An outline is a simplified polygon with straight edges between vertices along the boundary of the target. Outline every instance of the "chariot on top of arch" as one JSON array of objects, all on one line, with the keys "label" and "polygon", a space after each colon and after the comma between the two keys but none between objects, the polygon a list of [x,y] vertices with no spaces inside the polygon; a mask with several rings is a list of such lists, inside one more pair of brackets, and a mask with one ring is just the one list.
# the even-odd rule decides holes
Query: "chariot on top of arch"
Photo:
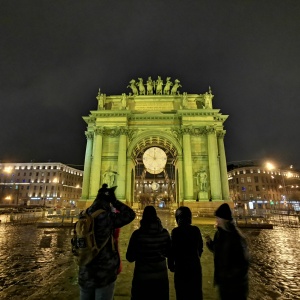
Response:
[{"label": "chariot on top of arch", "polygon": [[158,76],[157,80],[152,80],[151,76],[150,75],[145,83],[144,84],[143,78],[138,78],[138,80],[132,79],[127,87],[131,89],[132,93],[134,96],[139,95],[177,95],[181,93],[177,90],[183,85],[181,85],[179,80],[175,78],[174,82],[171,81],[171,77],[167,77],[165,84],[164,82],[161,78],[161,76]]}]

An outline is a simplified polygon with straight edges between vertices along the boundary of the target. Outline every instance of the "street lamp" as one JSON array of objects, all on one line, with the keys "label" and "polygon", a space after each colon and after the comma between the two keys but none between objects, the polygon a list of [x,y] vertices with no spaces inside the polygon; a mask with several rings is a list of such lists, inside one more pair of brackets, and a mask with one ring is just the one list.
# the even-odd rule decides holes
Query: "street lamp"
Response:
[{"label": "street lamp", "polygon": [[57,183],[59,183],[59,181],[57,177],[55,177],[54,179],[53,177],[52,183],[56,184],[55,185],[55,187],[53,193],[53,204],[56,205],[57,203]]},{"label": "street lamp", "polygon": [[[8,174],[10,174],[11,173],[13,168],[10,166],[8,166],[3,169],[4,175],[4,182],[2,184],[2,189],[1,198],[7,200],[9,199],[6,199],[8,197],[4,198],[4,197],[5,195],[5,189],[7,184],[7,180]],[[11,200],[10,198],[9,201],[10,200]]]},{"label": "street lamp", "polygon": [[[283,170],[277,169],[279,174],[281,177],[282,185],[279,185],[279,189],[283,188],[283,194],[281,195],[282,199],[283,200],[285,205],[287,204],[287,193],[285,181],[284,176],[285,174]],[[267,161],[265,165],[268,170],[271,170],[275,169],[275,165]],[[291,177],[291,173],[289,172],[287,172],[286,175],[287,177]],[[289,167],[292,168],[292,165]]]}]

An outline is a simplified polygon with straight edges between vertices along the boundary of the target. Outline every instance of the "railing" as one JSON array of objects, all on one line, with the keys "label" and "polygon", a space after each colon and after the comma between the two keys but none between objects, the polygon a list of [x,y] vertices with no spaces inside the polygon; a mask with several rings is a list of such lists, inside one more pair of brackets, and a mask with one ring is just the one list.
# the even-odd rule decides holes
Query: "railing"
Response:
[{"label": "railing", "polygon": [[279,226],[300,227],[300,214],[294,210],[282,209],[278,210],[262,209],[254,209],[246,211],[239,212],[235,211],[233,215],[237,222],[254,223],[267,223]]},{"label": "railing", "polygon": [[63,209],[54,211],[52,208],[46,210],[36,209],[32,209],[25,212],[17,213],[13,212],[0,215],[0,223],[10,223],[14,225],[18,225],[35,224],[40,225],[44,224],[47,225],[55,224],[56,226],[60,224],[63,225],[72,225],[77,221],[80,210],[78,209],[73,210],[67,209]]}]

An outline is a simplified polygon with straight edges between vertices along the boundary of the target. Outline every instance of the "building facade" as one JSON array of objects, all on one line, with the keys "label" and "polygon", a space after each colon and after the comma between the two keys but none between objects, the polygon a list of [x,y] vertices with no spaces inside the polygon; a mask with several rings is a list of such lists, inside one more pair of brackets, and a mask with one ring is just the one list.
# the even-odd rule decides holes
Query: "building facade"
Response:
[{"label": "building facade", "polygon": [[228,179],[230,196],[236,206],[241,206],[245,208],[287,208],[288,206],[293,207],[298,211],[300,196],[300,174],[292,168],[280,169],[274,167],[270,167],[270,163],[265,163],[249,161],[241,161],[228,164]]},{"label": "building facade", "polygon": [[185,92],[180,92],[181,85],[178,79],[172,82],[170,76],[163,80],[159,75],[156,81],[149,78],[144,83],[142,78],[132,79],[127,87],[132,92],[113,96],[107,96],[99,91],[96,98],[98,102],[97,110],[91,111],[89,116],[83,117],[87,125],[86,135],[87,141],[85,157],[83,187],[81,202],[82,207],[88,206],[95,199],[98,190],[104,182],[110,186],[117,186],[116,193],[118,198],[132,206],[142,203],[155,205],[163,200],[170,205],[178,206],[183,204],[191,206],[208,205],[219,202],[229,201],[229,193],[224,142],[225,131],[223,125],[228,116],[221,114],[219,109],[214,109],[212,103],[213,95],[210,88],[203,94],[189,94]]},{"label": "building facade", "polygon": [[31,162],[29,163],[0,163],[0,201],[0,205],[14,205],[18,206],[22,205],[56,207],[72,207],[77,206],[77,200],[81,197],[82,187],[83,171],[68,166],[58,162],[51,162],[47,163],[39,162]]}]

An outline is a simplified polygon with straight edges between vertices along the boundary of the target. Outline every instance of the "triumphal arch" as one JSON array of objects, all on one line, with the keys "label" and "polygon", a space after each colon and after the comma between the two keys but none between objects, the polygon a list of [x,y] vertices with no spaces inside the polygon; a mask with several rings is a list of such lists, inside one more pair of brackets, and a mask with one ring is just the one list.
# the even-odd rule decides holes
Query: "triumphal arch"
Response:
[{"label": "triumphal arch", "polygon": [[89,116],[82,117],[87,125],[86,136],[87,140],[85,158],[82,197],[78,204],[81,207],[86,207],[95,199],[98,190],[104,182],[111,186],[117,186],[116,193],[118,199],[136,208],[150,204],[160,207],[176,208],[180,205],[190,206],[193,210],[202,207],[214,207],[222,202],[229,200],[229,195],[224,138],[225,134],[224,123],[228,116],[221,114],[219,109],[213,109],[213,96],[211,88],[201,94],[190,94],[186,92],[178,79],[173,80],[169,77],[162,79],[159,75],[157,79],[148,78],[145,82],[142,78],[132,79],[121,95],[107,95],[99,90],[97,97],[98,104],[97,109],[90,112]]}]

